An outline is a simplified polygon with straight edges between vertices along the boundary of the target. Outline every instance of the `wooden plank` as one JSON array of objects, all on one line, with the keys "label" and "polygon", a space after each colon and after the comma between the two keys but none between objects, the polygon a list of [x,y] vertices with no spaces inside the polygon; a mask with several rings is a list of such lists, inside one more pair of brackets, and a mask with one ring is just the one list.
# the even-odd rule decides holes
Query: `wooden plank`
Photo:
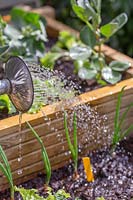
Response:
[{"label": "wooden plank", "polygon": [[[44,172],[44,168],[43,163],[42,161],[38,162],[33,164],[33,165],[25,167],[22,174],[18,174],[18,171],[15,171],[13,174],[14,183],[17,184],[22,183],[27,180],[29,180],[29,177],[27,177],[28,174],[28,176],[32,175],[31,177],[33,178],[33,174],[34,172],[37,176],[37,173],[42,171],[43,172]],[[70,155],[66,156],[63,155],[65,154],[60,154],[56,159],[54,158],[51,159],[52,166],[52,170],[60,168],[60,167],[64,166],[64,164],[68,163],[70,158]],[[7,187],[7,181],[5,177],[0,177],[0,189],[1,191]],[[6,183],[6,187],[4,186]]]},{"label": "wooden plank", "polygon": [[[103,102],[108,101],[112,99],[117,96],[120,91],[120,88],[124,87],[126,84],[127,86],[125,89],[125,93],[127,92],[131,92],[131,96],[133,93],[133,78],[130,79],[126,80],[116,84],[115,86],[108,86],[89,92],[82,94],[77,97],[73,98],[74,99],[70,101],[68,100],[50,105],[46,106],[42,109],[46,116],[50,117],[48,118],[53,118],[56,116],[55,113],[58,113],[63,106],[64,108],[65,109],[69,109],[69,107],[71,107],[85,103],[90,103],[90,105],[96,105]],[[0,120],[0,134],[6,134],[6,132],[16,132],[14,131],[18,130],[18,116],[13,116],[13,117],[2,120]],[[43,119],[44,120],[41,112],[36,113],[38,114],[23,114],[22,124],[22,128],[25,128],[25,121],[29,121],[33,124],[31,125],[39,124],[43,123]]]},{"label": "wooden plank", "polygon": [[[59,136],[61,133],[62,135],[59,141],[57,137],[56,138],[57,134],[56,133],[51,135],[48,135],[49,139],[48,140],[46,135],[45,137],[45,141],[46,145],[44,146],[49,147],[48,151],[50,151],[51,145],[53,149],[55,144],[55,147],[59,142],[61,145],[62,146],[61,140],[66,141],[65,137],[65,133],[64,130],[60,130],[62,131],[58,132]],[[31,162],[30,160],[30,156],[31,158],[33,154],[34,155],[34,159],[33,163],[37,157],[39,160],[38,155],[39,152],[40,154],[40,146],[38,146],[38,148],[33,151],[32,149],[32,151],[27,153],[28,154],[23,154],[23,159],[21,165],[22,167],[28,164],[27,163]],[[8,158],[10,161],[11,165],[13,169],[13,170],[17,168],[15,168],[16,165],[18,169],[19,167],[19,162],[17,160],[17,155],[15,155],[15,159],[13,161],[12,158],[8,156]],[[109,115],[108,116],[108,120],[109,124],[106,124],[110,127],[108,128],[113,127],[114,118],[114,114],[113,112],[113,116],[112,113]],[[127,116],[127,120],[125,120],[126,123],[125,124],[129,126],[132,122],[131,119],[132,121],[133,114],[131,111]],[[37,143],[36,141],[32,140],[33,141],[29,141],[33,143],[29,146],[33,146],[33,144]],[[125,108],[123,109],[122,109],[120,114],[122,113],[127,109]],[[13,145],[13,148],[11,148],[10,147],[9,152],[12,152],[12,150],[14,147]],[[82,130],[82,135],[84,134],[85,130]],[[53,154],[49,154],[49,156],[54,156]],[[17,152],[17,149],[13,150],[16,152]],[[92,146],[95,145],[95,143],[94,145],[92,141]],[[101,138],[101,142],[102,144],[102,140]],[[13,154],[15,153],[10,153]],[[24,148],[23,146],[22,148]],[[43,140],[43,137],[42,138]]]},{"label": "wooden plank", "polygon": [[[106,114],[106,113],[110,112],[115,109],[116,105],[117,98],[118,94],[112,95],[111,97],[112,92],[110,92],[110,97],[109,95],[107,99],[107,96],[100,101],[100,98],[98,98],[99,100],[97,104],[97,100],[95,104],[94,103],[93,101],[94,106],[96,105],[99,112],[102,113]],[[59,114],[55,117],[59,117],[57,119],[55,118],[54,120],[50,118],[48,118],[50,119],[45,121],[43,117],[36,122],[38,127],[37,130],[43,126],[44,126],[44,130],[49,133],[51,131],[49,127],[50,127],[49,124],[53,124],[52,125],[55,129],[59,128],[60,130],[60,125],[63,123],[60,121],[60,117],[63,115],[61,113],[57,113]],[[133,90],[132,88],[130,89],[125,91],[122,100],[123,107],[125,103],[125,107],[126,106],[130,104],[127,102],[132,102],[133,96]],[[2,141],[3,137],[6,139],[5,135],[10,136],[12,132],[14,135],[15,138],[18,133],[18,127],[17,125],[17,129],[13,129],[13,131],[11,131],[11,129],[9,129],[10,131],[8,132],[6,128],[6,132],[5,134],[5,129],[1,130],[0,131],[0,137]],[[85,103],[89,103],[91,102],[87,100],[91,98],[87,93],[82,95],[81,94],[81,99],[84,99],[85,101],[84,102],[80,100],[81,102]],[[5,123],[2,122],[9,121],[9,122],[11,121],[14,123],[16,116],[12,117],[14,118],[8,118],[7,120],[5,119],[0,122],[1,125]],[[68,107],[73,107],[70,103],[70,105],[65,101],[64,100],[64,106],[62,101],[62,106],[60,103],[59,105],[59,110],[61,106],[62,108],[68,104],[67,108]],[[22,131],[22,135],[26,135],[24,139],[27,140],[27,136],[26,131],[24,128]],[[45,108],[44,106],[43,112],[46,113]],[[93,96],[94,102],[96,98]],[[76,101],[74,100],[72,101],[78,102],[76,97]],[[37,126],[33,123],[32,124],[33,126]],[[16,124],[17,122],[19,120],[16,120]],[[9,123],[6,123],[6,127],[7,125]],[[79,95],[78,99],[80,97]],[[104,110],[103,108],[104,106]],[[35,116],[34,114],[33,116]],[[45,122],[45,126],[44,124]],[[85,98],[86,96],[86,99]],[[79,104],[80,106],[80,103]],[[57,104],[56,105],[57,107]],[[18,119],[18,116],[17,117]]]},{"label": "wooden plank", "polygon": [[[34,127],[36,131],[37,131],[40,136],[44,136],[41,138],[44,140],[44,144],[46,144],[46,147],[52,145],[57,144],[59,141],[57,137],[55,136],[59,134],[60,135],[64,133],[63,127],[64,128],[63,122],[63,118],[61,118],[60,121],[61,125],[62,124],[60,132],[59,130],[56,132],[50,133],[46,132],[44,133],[45,124],[38,127]],[[5,149],[7,153],[9,159],[12,159],[12,157],[10,157],[10,155],[16,157],[18,156],[18,151],[19,137],[20,137],[18,133],[16,133],[15,136],[13,135],[6,137],[3,139],[8,142],[9,140],[13,141],[13,140],[17,139],[15,143],[16,144],[9,144],[9,146],[5,146]],[[35,150],[39,148],[39,144],[38,143],[37,148],[34,144],[36,143],[36,140],[31,133],[31,132],[28,128],[26,131],[22,133],[22,148],[25,149],[25,148],[28,149],[28,153],[29,153],[34,150],[34,149],[30,148],[27,147],[29,146],[35,146]],[[106,114],[106,106],[107,108],[109,107],[111,108],[110,113],[109,111],[107,115],[108,119],[108,122],[112,122],[113,121],[113,119],[115,111],[114,109],[112,111],[112,108],[114,108],[114,103],[112,105],[112,102],[107,102],[107,103],[103,105],[100,107],[97,106],[97,110],[99,114],[103,115]],[[126,98],[129,96],[125,96],[124,102],[125,102],[124,106],[124,110],[132,99]],[[130,114],[133,118],[133,112],[131,111],[130,110]],[[27,154],[24,150],[23,155]],[[111,118],[110,120],[109,114],[110,114]],[[56,129],[59,129],[59,127],[56,127]],[[53,127],[52,123],[51,126]],[[112,113],[113,111],[113,115]],[[110,121],[111,119],[112,121]],[[9,155],[8,153],[9,151]],[[16,151],[16,155],[15,153]],[[115,102],[116,104],[116,101]]]}]

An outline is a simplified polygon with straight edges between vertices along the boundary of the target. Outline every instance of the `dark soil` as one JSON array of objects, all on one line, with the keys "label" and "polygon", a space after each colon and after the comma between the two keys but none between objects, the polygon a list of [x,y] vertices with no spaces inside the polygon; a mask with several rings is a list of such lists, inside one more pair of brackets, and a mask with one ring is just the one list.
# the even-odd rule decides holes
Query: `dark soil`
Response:
[{"label": "dark soil", "polygon": [[[82,200],[96,200],[96,198],[103,196],[107,200],[131,200],[133,197],[133,178],[132,180],[133,174],[133,137],[127,141],[123,141],[117,149],[115,153],[111,154],[109,150],[105,149],[95,152],[93,152],[88,155],[91,159],[95,180],[94,182],[90,183],[86,181],[82,163],[80,159],[78,165],[79,179],[73,181],[73,168],[72,163],[58,170],[55,170],[52,174],[50,185],[53,189],[55,191],[62,188],[71,194],[71,200],[75,200],[77,196]],[[37,188],[41,196],[45,196],[44,188],[45,178],[44,174],[38,174],[38,177],[25,183],[20,186],[27,188]],[[0,194],[0,200],[9,200],[9,192],[8,190]],[[20,194],[16,194],[16,200],[21,199],[19,195]]]}]

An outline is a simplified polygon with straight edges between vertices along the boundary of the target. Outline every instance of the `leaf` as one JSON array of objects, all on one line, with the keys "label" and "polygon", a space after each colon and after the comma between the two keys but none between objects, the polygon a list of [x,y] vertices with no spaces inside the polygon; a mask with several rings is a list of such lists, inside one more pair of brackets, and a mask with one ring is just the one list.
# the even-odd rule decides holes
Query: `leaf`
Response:
[{"label": "leaf", "polygon": [[[85,1],[83,2],[82,0],[77,2],[75,0],[71,0],[71,2],[73,10],[77,16],[89,26],[92,31],[94,31],[94,29],[91,23],[89,23],[89,20],[93,19],[92,18],[92,17],[96,19],[94,20],[97,21],[97,16],[95,12],[91,6],[90,6],[89,2]],[[77,4],[78,2],[78,6]]]},{"label": "leaf", "polygon": [[128,19],[127,15],[124,13],[121,14],[114,19],[109,23],[103,26],[101,26],[100,31],[104,36],[108,38],[110,37],[125,25]]},{"label": "leaf", "polygon": [[[90,67],[91,69],[95,69],[95,70],[100,71],[101,69],[100,67],[102,65],[103,66],[104,65],[105,66],[105,62],[104,62],[104,59],[103,61],[102,64],[101,64],[101,62],[99,62],[99,58],[98,57],[92,57],[92,61],[91,60]],[[101,64],[101,65],[100,65]]]},{"label": "leaf", "polygon": [[11,39],[16,40],[20,37],[21,33],[21,32],[12,25],[8,24],[5,29],[5,31],[4,31],[7,36]]},{"label": "leaf", "polygon": [[82,60],[75,60],[74,63],[74,73],[78,73],[79,69],[83,67],[84,63],[84,61]]},{"label": "leaf", "polygon": [[97,70],[89,68],[90,69],[86,69],[85,67],[83,67],[79,69],[78,76],[82,79],[84,80],[89,79],[87,80],[95,78],[96,74],[97,74]]},{"label": "leaf", "polygon": [[77,59],[84,60],[90,57],[92,53],[92,49],[90,47],[82,46],[75,46],[71,48],[70,51],[70,57],[75,60]]},{"label": "leaf", "polygon": [[[116,145],[119,140],[120,134],[120,127],[121,121],[119,125],[119,122],[120,110],[122,98],[124,92],[124,88],[126,87],[123,87],[118,95],[116,107],[114,121],[114,127],[113,142],[113,146],[115,143]],[[123,117],[122,115],[122,120],[124,120]]]},{"label": "leaf", "polygon": [[110,68],[112,68],[112,70],[120,72],[122,72],[126,70],[130,67],[130,63],[128,62],[114,61],[112,61],[109,65]]},{"label": "leaf", "polygon": [[44,145],[43,141],[39,136],[32,126],[31,126],[29,122],[27,122],[27,124],[31,130],[33,134],[34,135],[41,146],[42,157],[42,161],[43,160],[46,172],[46,180],[47,178],[46,182],[47,186],[49,184],[51,176],[51,167],[47,152]]},{"label": "leaf", "polygon": [[78,7],[79,6],[85,8],[85,1],[83,0],[77,0]]},{"label": "leaf", "polygon": [[75,150],[73,145],[71,141],[71,139],[69,133],[67,122],[67,115],[65,111],[64,113],[64,125],[66,137],[68,144],[70,150],[72,155],[73,159],[75,159]]},{"label": "leaf", "polygon": [[5,106],[9,112],[10,108],[10,101],[8,95],[0,95],[0,109],[3,109]]},{"label": "leaf", "polygon": [[92,49],[96,44],[96,38],[94,32],[87,26],[85,26],[80,32],[80,38],[83,43],[91,47]]},{"label": "leaf", "polygon": [[86,23],[87,23],[89,18],[90,14],[87,13],[84,8],[80,7],[75,4],[75,5],[72,6],[73,9],[75,13],[80,19]]},{"label": "leaf", "polygon": [[115,84],[119,81],[120,81],[122,77],[121,73],[113,71],[110,67],[104,67],[102,70],[102,75],[103,79],[109,83],[114,84]]},{"label": "leaf", "polygon": [[100,15],[101,12],[101,0],[92,0],[93,3],[95,8]]},{"label": "leaf", "polygon": [[99,197],[95,200],[105,200],[104,197]]},{"label": "leaf", "polygon": [[123,137],[126,137],[130,134],[133,129],[133,124],[131,125],[121,134],[120,139],[121,140],[125,138]]},{"label": "leaf", "polygon": [[2,172],[7,179],[10,185],[12,186],[12,182],[9,175],[7,170],[1,162],[0,165],[0,171],[2,171]]},{"label": "leaf", "polygon": [[7,112],[11,114],[16,112],[16,110],[9,98],[8,95],[4,94],[2,95],[0,95],[0,110],[7,109]]},{"label": "leaf", "polygon": [[48,52],[44,57],[40,59],[42,65],[47,68],[53,69],[55,64],[56,60],[61,57],[61,54],[59,53],[52,52]]},{"label": "leaf", "polygon": [[40,15],[36,13],[30,12],[25,11],[20,8],[13,8],[11,11],[11,16],[12,20],[16,27],[18,27],[20,29],[24,26],[26,26],[30,24],[30,26],[31,24],[33,28],[37,28],[40,29],[40,22],[39,24]]},{"label": "leaf", "polygon": [[[56,193],[55,195],[57,199],[58,196],[58,199],[56,200],[60,199],[58,200],[63,200],[64,198],[64,200],[71,197],[69,193],[66,193],[63,189],[59,189]],[[61,199],[61,197],[62,197],[62,198]]]},{"label": "leaf", "polygon": [[5,46],[0,46],[0,57],[2,53],[3,54],[9,49],[9,45],[3,45]]},{"label": "leaf", "polygon": [[76,37],[67,31],[61,31],[59,34],[58,42],[56,44],[58,47],[68,49],[68,50],[73,46],[76,44]]},{"label": "leaf", "polygon": [[4,164],[0,163],[0,168],[8,180],[8,181],[11,186],[12,187],[13,187],[13,183],[11,169],[9,164],[5,153],[4,150],[3,151],[1,144],[0,146],[0,155],[2,159]]},{"label": "leaf", "polygon": [[45,198],[41,197],[37,194],[35,193],[39,192],[35,189],[29,189],[19,188],[15,186],[15,188],[14,186],[15,191],[20,193],[23,199],[24,200],[47,200]]}]

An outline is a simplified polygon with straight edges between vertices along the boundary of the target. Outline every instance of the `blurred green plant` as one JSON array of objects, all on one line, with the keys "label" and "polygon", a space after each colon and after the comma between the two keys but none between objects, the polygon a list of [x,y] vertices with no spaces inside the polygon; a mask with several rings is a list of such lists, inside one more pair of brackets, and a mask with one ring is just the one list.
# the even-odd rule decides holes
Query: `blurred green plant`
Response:
[{"label": "blurred green plant", "polygon": [[6,27],[6,21],[5,23],[0,15],[0,60],[2,60],[2,56],[4,56],[4,55],[7,51],[9,48],[9,43],[8,45],[9,41],[8,38],[4,33],[4,31]]},{"label": "blurred green plant", "polygon": [[64,124],[66,137],[70,151],[71,151],[72,158],[74,162],[74,178],[78,178],[78,145],[77,130],[77,123],[76,114],[74,111],[73,122],[73,143],[72,145],[71,139],[68,128],[67,121],[67,114],[68,113],[64,112]]},{"label": "blurred green plant", "polygon": [[51,175],[51,168],[50,161],[48,157],[48,155],[46,149],[42,140],[34,129],[30,124],[31,123],[27,122],[28,127],[29,127],[33,134],[35,136],[41,147],[42,158],[43,160],[46,172],[46,185],[45,183],[47,189],[48,186],[50,181]]},{"label": "blurred green plant", "polygon": [[0,113],[7,112],[5,113],[11,114],[16,112],[16,110],[12,103],[11,102],[8,96],[9,95],[4,94],[6,95],[0,95]]},{"label": "blurred green plant", "polygon": [[75,36],[66,31],[61,31],[59,34],[59,36],[57,42],[53,46],[49,52],[45,54],[45,56],[41,58],[41,64],[48,68],[52,69],[53,71],[56,60],[60,58],[61,57],[65,56],[69,56],[69,54],[68,50],[70,50],[70,48],[76,45],[81,42],[75,37]]},{"label": "blurred green plant", "polygon": [[58,191],[54,193],[53,191],[52,193],[52,188],[48,187],[47,195],[49,195],[45,198],[44,198],[38,195],[37,192],[39,192],[35,189],[29,189],[19,188],[15,187],[15,191],[20,193],[23,199],[24,200],[31,200],[29,199],[36,200],[68,200],[66,199],[70,198],[70,194],[65,192],[63,189],[59,189]]},{"label": "blurred green plant", "polygon": [[45,52],[45,44],[43,43],[47,41],[47,37],[45,27],[45,19],[38,14],[37,13],[27,12],[19,8],[13,8],[11,12],[11,23],[9,24],[5,24],[7,23],[3,21],[1,15],[0,18],[0,57],[3,62],[9,58],[11,56],[20,56],[27,60],[33,60],[37,62],[39,58],[43,56]]},{"label": "blurred green plant", "polygon": [[[123,28],[123,29],[118,32],[112,37],[108,43],[110,46],[119,50],[132,57],[133,55],[133,47],[131,41],[132,41],[133,25],[132,27],[133,21],[133,5],[132,0],[108,0],[108,2],[107,4],[107,0],[102,0],[102,4],[101,8],[102,10],[102,14],[103,24],[107,23],[110,19],[111,18],[113,18],[120,13],[124,11],[125,12],[127,13],[128,17],[128,22]],[[78,30],[82,30],[81,29],[84,23],[79,19],[78,19],[74,13],[71,8],[71,0],[63,0],[59,2],[58,0],[48,1],[42,0],[43,3],[51,5],[56,8],[56,13],[57,19]]]},{"label": "blurred green plant", "polygon": [[105,200],[104,197],[99,197],[95,200]]},{"label": "blurred green plant", "polygon": [[0,165],[0,169],[7,179],[10,186],[11,196],[11,200],[14,200],[14,187],[12,175],[10,166],[8,160],[4,151],[1,145],[0,146],[0,159],[1,157]]},{"label": "blurred green plant", "polygon": [[[109,19],[109,18],[113,18],[120,13],[124,11],[125,12],[127,13],[128,17],[128,23],[116,34],[110,40],[107,44],[116,49],[123,52],[131,57],[133,56],[133,46],[131,42],[132,41],[133,25],[132,27],[133,21],[133,5],[132,0],[116,0],[118,1],[112,0],[108,0],[108,4],[106,0],[103,0],[102,9],[102,17],[104,22],[106,23]],[[107,11],[110,10],[110,12]]]},{"label": "blurred green plant", "polygon": [[[74,61],[75,71],[81,79],[86,80],[92,79],[96,79],[98,83],[102,85],[106,85],[107,83],[114,84],[118,83],[122,78],[122,73],[130,67],[130,63],[126,62],[118,61],[113,61],[109,64],[106,63],[104,54],[102,52],[101,46],[107,41],[109,40],[112,35],[113,35],[125,25],[127,21],[127,14],[123,13],[119,15],[110,22],[104,25],[101,25],[102,21],[101,14],[101,0],[86,1],[82,0],[78,1],[74,0],[71,0],[72,7],[75,13],[86,25],[81,29],[80,34],[80,40],[82,41],[77,41],[74,36],[70,36],[70,34],[65,32],[64,31],[60,33],[58,42],[57,42],[52,50],[46,54],[44,58],[41,59],[41,61],[46,67],[53,68],[55,61],[59,58],[64,56],[68,56]],[[97,52],[95,50],[95,45],[99,46]],[[53,59],[51,59],[52,57],[53,55]],[[63,51],[60,50],[63,49]]]},{"label": "blurred green plant", "polygon": [[132,129],[133,131],[133,124],[130,125],[126,130],[122,131],[121,129],[125,119],[126,119],[127,115],[127,114],[133,106],[133,102],[131,103],[130,104],[122,114],[120,118],[120,109],[122,101],[122,98],[124,94],[124,91],[125,87],[123,87],[121,91],[118,95],[118,97],[116,107],[114,122],[114,131],[112,141],[112,150],[113,152],[116,148],[116,147],[120,141],[124,139],[124,138],[128,136],[128,135],[131,131]]},{"label": "blurred green plant", "polygon": [[[108,66],[106,62],[105,63],[105,58],[101,50],[101,46],[113,35],[126,24],[127,20],[127,14],[123,13],[119,15],[110,22],[106,24],[101,26],[102,19],[101,16],[101,0],[86,1],[80,0],[82,1],[71,0],[72,7],[77,16],[86,24],[80,32],[80,37],[81,41],[88,47],[79,47],[77,46],[70,50],[71,57],[76,60],[79,60],[79,56],[85,52],[84,55],[80,61],[83,63],[81,68],[81,62],[80,63],[78,71],[78,75],[83,79],[89,79],[96,78],[99,83],[104,84],[104,80],[105,81],[109,83],[114,84],[121,80],[122,76],[121,73],[127,69],[128,67],[129,69],[129,63],[125,63],[117,61],[113,61]],[[95,47],[96,44],[98,47],[98,53],[94,52],[95,51],[94,47]],[[89,58],[89,61],[85,66],[84,63],[86,60],[86,58]]]}]

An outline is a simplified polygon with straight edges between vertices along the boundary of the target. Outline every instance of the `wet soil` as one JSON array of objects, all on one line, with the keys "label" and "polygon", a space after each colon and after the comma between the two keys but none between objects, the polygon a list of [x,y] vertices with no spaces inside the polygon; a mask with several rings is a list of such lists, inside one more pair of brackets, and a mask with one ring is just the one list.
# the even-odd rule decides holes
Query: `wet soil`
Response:
[{"label": "wet soil", "polygon": [[[71,194],[71,200],[75,200],[77,196],[82,200],[96,200],[97,197],[103,196],[107,200],[131,200],[133,197],[133,141],[133,137],[127,141],[123,141],[117,149],[115,153],[112,155],[108,149],[104,149],[87,154],[91,159],[95,180],[93,183],[88,183],[86,180],[83,167],[82,160],[79,160],[78,167],[79,179],[73,181],[73,166],[72,162],[68,165],[58,170],[53,171],[51,180],[50,185],[53,189],[55,191],[62,188]],[[56,63],[55,69],[61,71],[64,75],[68,81],[72,81],[79,86],[80,92],[84,92],[92,90],[101,87],[96,84],[95,80],[89,81],[83,81],[76,76],[73,72],[74,69],[72,61],[70,61],[66,58],[61,58]],[[42,196],[45,196],[44,188],[45,178],[45,174],[39,174],[36,178],[22,184],[20,185],[26,188],[37,188],[39,192]],[[9,189],[5,191],[0,193],[0,200],[10,200],[10,194]],[[7,111],[3,109],[3,113],[0,117],[7,117]],[[16,193],[15,200],[19,200],[21,199],[20,195]],[[53,43],[51,42],[47,49],[48,50]]]},{"label": "wet soil", "polygon": [[[96,198],[103,196],[107,200],[131,200],[133,197],[133,178],[132,180],[133,174],[133,136],[127,141],[123,141],[113,154],[110,153],[109,149],[104,149],[87,154],[91,159],[95,180],[95,181],[90,183],[86,181],[85,175],[83,167],[82,160],[80,159],[78,164],[78,168],[79,178],[76,180],[73,179],[73,167],[72,163],[58,170],[53,171],[51,180],[50,185],[53,189],[53,191],[57,191],[57,190],[62,188],[71,194],[71,200],[75,200],[77,196],[82,200],[96,200]],[[45,175],[41,174],[38,174],[37,178],[34,179],[22,184],[23,187],[28,188],[37,188],[40,195],[44,196],[46,195],[44,191]],[[0,194],[0,200],[9,200],[9,192],[8,190]],[[19,200],[21,199],[19,194],[16,194],[15,200]]]}]

